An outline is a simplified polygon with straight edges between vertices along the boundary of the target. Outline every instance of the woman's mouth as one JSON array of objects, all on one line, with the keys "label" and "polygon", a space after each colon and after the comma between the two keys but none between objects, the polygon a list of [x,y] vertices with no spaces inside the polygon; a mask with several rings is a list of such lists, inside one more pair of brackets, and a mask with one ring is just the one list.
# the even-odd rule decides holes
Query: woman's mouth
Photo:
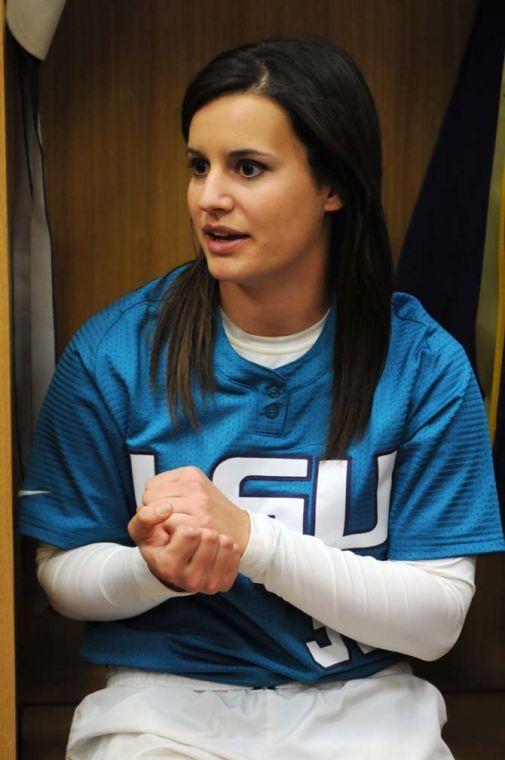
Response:
[{"label": "woman's mouth", "polygon": [[207,246],[210,252],[217,254],[224,254],[232,252],[236,250],[243,245],[251,236],[235,233],[218,233],[206,232],[205,236],[207,240]]}]

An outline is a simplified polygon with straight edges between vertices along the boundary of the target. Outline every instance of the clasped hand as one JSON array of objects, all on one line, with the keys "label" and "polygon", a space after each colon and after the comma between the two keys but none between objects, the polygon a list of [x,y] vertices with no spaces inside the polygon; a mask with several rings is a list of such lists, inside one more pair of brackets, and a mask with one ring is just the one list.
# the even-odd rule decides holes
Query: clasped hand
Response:
[{"label": "clasped hand", "polygon": [[151,572],[171,589],[212,594],[230,589],[237,575],[240,558],[244,552],[249,538],[250,523],[248,514],[228,500],[222,492],[197,467],[183,467],[159,474],[146,483],[141,505],[128,525],[128,533],[138,546]]}]

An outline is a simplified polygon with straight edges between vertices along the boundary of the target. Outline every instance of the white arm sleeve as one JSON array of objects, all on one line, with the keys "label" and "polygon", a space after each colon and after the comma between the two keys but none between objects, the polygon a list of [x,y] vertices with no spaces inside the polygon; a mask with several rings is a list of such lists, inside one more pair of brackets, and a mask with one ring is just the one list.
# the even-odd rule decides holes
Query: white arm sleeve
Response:
[{"label": "white arm sleeve", "polygon": [[251,535],[240,565],[241,572],[328,627],[363,644],[414,656],[426,660],[434,660],[446,653],[455,643],[461,631],[474,591],[475,558],[468,557],[422,561],[383,561],[328,546],[318,538],[289,530],[277,520],[250,511]]},{"label": "white arm sleeve", "polygon": [[[413,562],[399,561],[381,561],[326,546],[321,540],[293,532],[266,516],[251,513],[251,538],[241,562],[241,571],[327,626],[362,643],[428,659],[435,659],[443,654],[454,644],[461,630],[474,590],[474,558],[464,558]],[[37,574],[53,608],[61,614],[77,620],[115,620],[138,615],[168,599],[188,595],[167,588],[151,573],[138,549],[110,543],[98,543],[64,551],[42,543],[37,553]]]},{"label": "white arm sleeve", "polygon": [[171,598],[186,596],[189,592],[177,592],[168,588],[152,574],[137,547],[126,547],[113,543],[96,543],[68,550],[62,550],[41,542],[36,556],[38,580],[49,598],[51,606],[62,615],[77,620],[100,621],[115,620],[136,616]]}]

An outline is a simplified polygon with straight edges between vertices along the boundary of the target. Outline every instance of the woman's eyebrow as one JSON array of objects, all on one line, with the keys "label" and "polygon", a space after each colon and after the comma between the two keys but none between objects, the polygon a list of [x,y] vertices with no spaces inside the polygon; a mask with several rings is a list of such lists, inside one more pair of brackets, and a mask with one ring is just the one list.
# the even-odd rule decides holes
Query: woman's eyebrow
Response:
[{"label": "woman's eyebrow", "polygon": [[[231,157],[238,157],[255,156],[269,158],[274,158],[271,154],[251,148],[245,148],[237,150],[231,151],[227,154]],[[186,156],[203,156],[203,153],[195,149],[188,147],[186,150]]]}]

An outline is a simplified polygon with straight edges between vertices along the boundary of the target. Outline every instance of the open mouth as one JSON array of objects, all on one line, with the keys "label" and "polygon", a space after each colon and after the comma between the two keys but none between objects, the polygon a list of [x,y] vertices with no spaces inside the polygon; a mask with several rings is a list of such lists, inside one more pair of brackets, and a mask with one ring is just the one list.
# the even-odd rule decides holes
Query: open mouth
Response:
[{"label": "open mouth", "polygon": [[245,245],[247,240],[250,239],[250,235],[237,233],[216,233],[208,231],[205,233],[206,241],[206,247],[209,252],[217,255],[233,253],[240,248]]},{"label": "open mouth", "polygon": [[218,240],[229,241],[249,237],[248,235],[243,234],[239,234],[217,233],[209,232],[204,234],[208,235],[207,236],[214,240]]}]

